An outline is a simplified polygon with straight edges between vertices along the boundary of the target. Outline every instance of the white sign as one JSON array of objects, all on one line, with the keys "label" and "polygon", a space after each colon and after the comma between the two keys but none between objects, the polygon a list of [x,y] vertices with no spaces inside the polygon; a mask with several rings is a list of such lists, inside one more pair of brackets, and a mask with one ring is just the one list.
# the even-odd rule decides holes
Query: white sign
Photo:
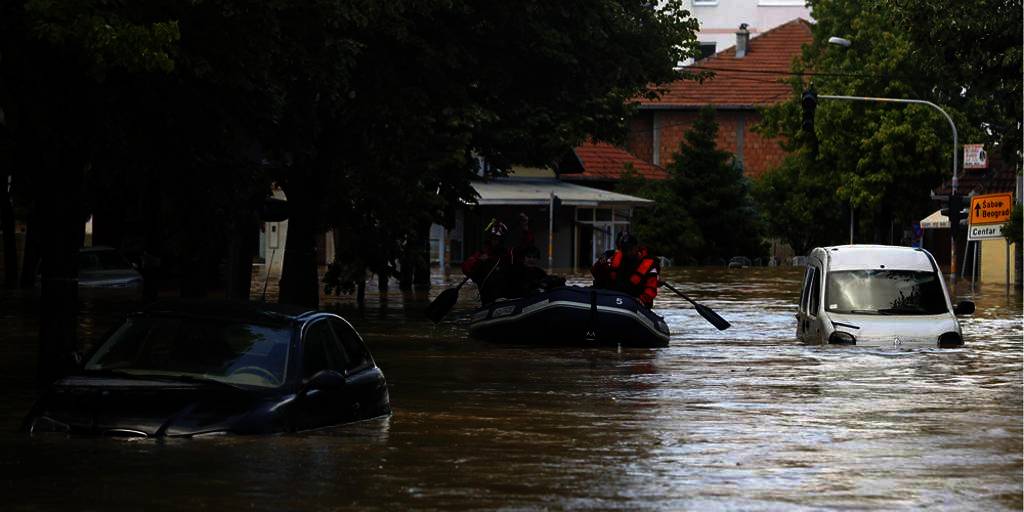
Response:
[{"label": "white sign", "polygon": [[964,169],[984,169],[988,167],[987,159],[987,155],[983,144],[964,144]]},{"label": "white sign", "polygon": [[1002,224],[990,224],[986,225],[971,225],[968,229],[968,240],[973,241],[982,240],[999,239],[1003,238],[1002,231]]}]

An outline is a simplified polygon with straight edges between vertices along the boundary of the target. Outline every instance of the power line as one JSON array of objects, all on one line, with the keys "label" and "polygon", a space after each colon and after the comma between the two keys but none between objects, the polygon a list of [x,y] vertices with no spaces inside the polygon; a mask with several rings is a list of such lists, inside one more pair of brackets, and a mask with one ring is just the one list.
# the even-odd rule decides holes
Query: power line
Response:
[{"label": "power line", "polygon": [[881,74],[848,73],[826,72],[817,72],[811,71],[799,72],[775,70],[757,69],[721,68],[710,66],[691,65],[684,68],[687,69],[696,69],[712,71],[736,73],[763,74],[769,74],[787,76],[806,76],[813,77],[818,76],[825,77],[883,79],[898,78],[908,80],[922,80],[930,77],[918,76],[914,77],[902,75],[898,75],[885,73]]}]

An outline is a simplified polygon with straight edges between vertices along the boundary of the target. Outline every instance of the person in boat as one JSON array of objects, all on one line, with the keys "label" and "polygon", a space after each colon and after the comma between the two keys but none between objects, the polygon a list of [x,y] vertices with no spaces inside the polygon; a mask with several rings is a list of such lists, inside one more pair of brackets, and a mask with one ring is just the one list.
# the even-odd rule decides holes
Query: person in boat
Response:
[{"label": "person in boat", "polygon": [[530,230],[528,217],[524,214],[519,214],[520,228],[517,239],[511,248],[506,248],[505,242],[508,232],[507,226],[493,218],[487,228],[483,247],[464,261],[462,267],[464,274],[476,283],[480,291],[482,303],[488,304],[500,298],[517,298],[554,287],[564,285],[564,278],[549,276],[538,264],[540,254],[534,243],[534,236]]},{"label": "person in boat", "polygon": [[650,254],[646,247],[640,245],[638,239],[628,232],[621,232],[616,240],[616,250],[606,252],[592,265],[591,272],[594,278],[594,287],[614,290],[631,295],[648,308],[652,307],[657,294],[659,275],[659,266],[656,259]]},{"label": "person in boat", "polygon": [[555,288],[565,286],[565,277],[550,275],[541,267],[540,251],[534,246],[523,248],[521,264],[511,266],[512,274],[512,283],[518,287],[514,294],[515,298],[547,291]]},{"label": "person in boat", "polygon": [[511,253],[504,245],[504,239],[509,228],[503,223],[492,218],[486,229],[482,247],[467,258],[462,264],[463,273],[475,283],[480,291],[481,300],[484,304],[488,304],[500,297],[505,296],[508,281],[505,277],[506,272],[499,270],[510,265]]}]

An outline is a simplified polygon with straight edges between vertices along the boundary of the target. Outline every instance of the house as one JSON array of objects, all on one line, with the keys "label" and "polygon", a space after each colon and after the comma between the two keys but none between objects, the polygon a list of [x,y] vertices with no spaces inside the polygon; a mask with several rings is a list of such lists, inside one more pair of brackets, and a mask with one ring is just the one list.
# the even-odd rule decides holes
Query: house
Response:
[{"label": "house", "polygon": [[758,109],[786,100],[792,93],[791,86],[785,82],[786,75],[791,72],[791,63],[802,53],[802,47],[812,41],[811,25],[807,20],[797,18],[752,38],[747,26],[735,31],[736,45],[693,63],[694,69],[714,72],[714,76],[704,81],[680,80],[665,86],[661,97],[655,100],[641,99],[638,111],[628,122],[628,132],[625,148],[634,155],[656,166],[668,167],[686,133],[692,126],[701,108],[711,106],[715,108],[719,130],[717,142],[720,149],[732,152],[747,176],[756,177],[780,163],[785,155],[777,140],[763,137],[751,129],[762,120]]},{"label": "house", "polygon": [[746,22],[749,33],[754,37],[796,18],[810,19],[811,11],[804,0],[685,0],[684,7],[699,21],[700,27],[697,37],[702,53],[702,58],[712,55],[732,45],[736,27]]},{"label": "house", "polygon": [[612,190],[616,184],[629,169],[642,178],[648,180],[663,180],[668,178],[669,174],[663,168],[652,164],[637,157],[625,150],[607,143],[588,142],[574,149],[572,156],[576,162],[562,162],[560,168],[559,179],[569,182],[606,190]]},{"label": "house", "polygon": [[614,246],[615,235],[630,229],[633,209],[654,204],[651,200],[563,180],[558,172],[548,169],[516,168],[510,177],[494,177],[474,182],[473,186],[479,197],[476,204],[467,205],[456,212],[454,225],[451,230],[435,224],[431,230],[431,260],[436,264],[452,265],[460,263],[482,244],[485,229],[492,219],[503,222],[510,228],[509,243],[516,244],[518,235],[518,219],[521,213],[526,215],[544,266],[550,265],[554,269],[576,271],[589,268],[598,255]]}]

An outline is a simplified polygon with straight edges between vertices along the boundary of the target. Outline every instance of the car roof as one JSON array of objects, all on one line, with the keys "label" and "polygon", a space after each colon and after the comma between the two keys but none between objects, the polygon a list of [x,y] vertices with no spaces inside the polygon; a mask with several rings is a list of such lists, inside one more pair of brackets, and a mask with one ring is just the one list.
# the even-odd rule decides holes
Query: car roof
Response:
[{"label": "car roof", "polygon": [[899,246],[869,245],[847,245],[827,247],[823,248],[828,257],[828,267],[829,271],[844,270],[857,270],[882,268],[896,270],[926,271],[930,272],[935,270],[932,260],[928,252],[923,249]]},{"label": "car roof", "polygon": [[293,305],[222,299],[165,299],[150,304],[137,313],[147,315],[185,316],[189,317],[211,319],[220,319],[243,322],[266,323],[288,323],[296,321],[302,321],[319,312],[315,309]]}]

